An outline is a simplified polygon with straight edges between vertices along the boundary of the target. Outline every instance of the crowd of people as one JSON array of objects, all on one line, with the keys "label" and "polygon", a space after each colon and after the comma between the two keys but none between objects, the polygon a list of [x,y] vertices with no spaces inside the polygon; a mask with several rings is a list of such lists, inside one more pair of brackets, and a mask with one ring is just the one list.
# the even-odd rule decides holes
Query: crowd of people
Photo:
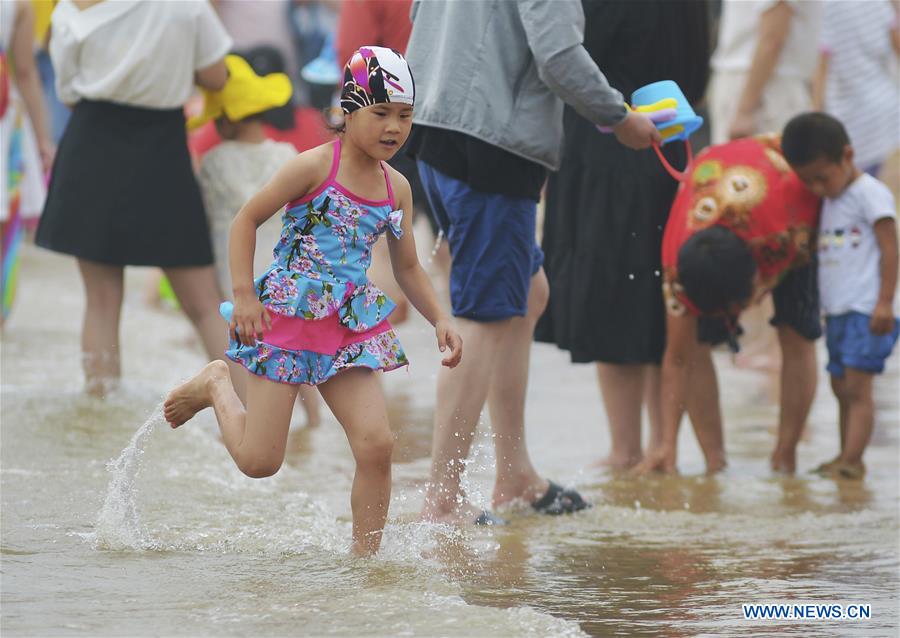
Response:
[{"label": "crowd of people", "polygon": [[[778,335],[782,393],[771,469],[791,474],[817,384],[816,340],[825,334],[829,373],[839,409],[839,454],[814,470],[842,481],[864,477],[863,455],[874,427],[873,384],[898,339],[895,297],[898,267],[894,162],[900,140],[897,2],[758,0],[592,0],[455,2],[407,0],[116,2],[108,0],[14,0],[2,6],[2,149],[10,181],[3,203],[3,318],[11,310],[23,218],[37,218],[36,245],[75,257],[86,293],[82,346],[86,391],[102,398],[120,379],[119,323],[126,265],[159,267],[212,362],[167,396],[164,415],[175,428],[212,406],[226,446],[241,472],[268,477],[281,467],[293,408],[299,399],[310,424],[318,423],[320,395],[345,430],[357,467],[352,490],[353,550],[362,556],[377,552],[390,501],[392,436],[377,373],[409,364],[394,328],[411,305],[432,325],[444,362],[437,379],[431,471],[421,517],[434,522],[504,524],[502,517],[469,503],[461,481],[480,415],[487,404],[496,452],[493,508],[520,501],[545,514],[573,513],[590,506],[578,492],[547,478],[533,465],[525,441],[529,355],[533,340],[556,344],[578,363],[594,363],[612,440],[605,465],[638,473],[676,470],[676,434],[687,411],[710,473],[726,467],[726,452],[712,349],[724,345],[738,352],[744,319],[751,333]],[[628,104],[634,91],[659,80],[675,80],[687,101],[708,113],[710,145],[693,157],[689,144],[667,143],[666,126]],[[449,248],[449,312],[444,309],[416,253],[413,213],[425,217]],[[189,137],[202,129],[216,139],[202,157],[192,156]],[[58,102],[72,110],[60,137],[52,129]],[[311,133],[298,115],[328,107]],[[54,75],[53,91],[41,90],[41,69]],[[641,436],[644,411],[651,433],[645,446]],[[281,225],[266,222],[282,210]]]}]

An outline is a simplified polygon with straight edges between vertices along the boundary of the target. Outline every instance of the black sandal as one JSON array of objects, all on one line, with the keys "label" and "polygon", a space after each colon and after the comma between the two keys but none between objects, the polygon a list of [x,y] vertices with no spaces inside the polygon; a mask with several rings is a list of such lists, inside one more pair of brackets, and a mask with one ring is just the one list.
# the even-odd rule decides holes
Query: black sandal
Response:
[{"label": "black sandal", "polygon": [[591,504],[585,501],[577,491],[573,489],[566,489],[552,481],[549,481],[549,487],[546,493],[539,499],[531,503],[532,508],[541,513],[549,515],[558,515],[576,512],[591,507]]},{"label": "black sandal", "polygon": [[483,510],[475,520],[475,525],[484,526],[498,526],[505,525],[509,522],[499,517],[487,510]]}]

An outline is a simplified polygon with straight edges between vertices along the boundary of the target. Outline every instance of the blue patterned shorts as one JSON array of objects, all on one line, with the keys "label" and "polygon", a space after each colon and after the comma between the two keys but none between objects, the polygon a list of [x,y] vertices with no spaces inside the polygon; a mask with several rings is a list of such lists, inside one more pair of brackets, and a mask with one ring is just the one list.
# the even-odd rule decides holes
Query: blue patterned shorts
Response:
[{"label": "blue patterned shorts", "polygon": [[843,377],[847,367],[869,373],[878,374],[884,370],[884,365],[900,335],[900,321],[895,319],[893,332],[883,335],[873,335],[869,327],[870,316],[857,312],[850,312],[840,315],[826,317],[826,343],[829,359],[826,369],[832,376]]}]

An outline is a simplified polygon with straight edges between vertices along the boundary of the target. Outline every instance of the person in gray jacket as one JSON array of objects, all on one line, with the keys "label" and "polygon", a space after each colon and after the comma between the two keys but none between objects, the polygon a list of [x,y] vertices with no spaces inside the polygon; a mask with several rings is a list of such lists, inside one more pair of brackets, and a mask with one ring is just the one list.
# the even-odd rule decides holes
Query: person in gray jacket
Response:
[{"label": "person in gray jacket", "polygon": [[411,145],[431,207],[449,242],[452,261],[450,284],[452,310],[469,354],[456,370],[439,372],[430,480],[422,514],[423,521],[499,523],[501,519],[468,503],[459,482],[484,402],[489,406],[497,459],[493,507],[521,500],[543,513],[562,514],[588,507],[580,495],[543,478],[533,466],[525,445],[524,410],[530,348],[534,327],[548,300],[548,283],[542,268],[543,255],[535,239],[536,205],[549,170],[558,170],[563,142],[563,102],[597,125],[611,126],[620,143],[639,150],[661,140],[655,127],[645,116],[629,111],[583,47],[584,14],[579,0],[486,0],[467,2],[416,0],[411,11],[413,27],[406,54],[416,79],[417,101]]}]

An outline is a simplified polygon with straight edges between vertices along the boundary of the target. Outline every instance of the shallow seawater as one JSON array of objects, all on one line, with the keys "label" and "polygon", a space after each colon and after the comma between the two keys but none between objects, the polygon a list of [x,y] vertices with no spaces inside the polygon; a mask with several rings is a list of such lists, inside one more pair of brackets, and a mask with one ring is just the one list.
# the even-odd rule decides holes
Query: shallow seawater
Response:
[{"label": "shallow seawater", "polygon": [[[419,318],[398,327],[413,366],[383,376],[397,438],[392,506],[381,553],[371,561],[349,558],[351,458],[344,434],[329,415],[318,428],[305,428],[298,409],[285,465],[275,477],[259,481],[241,476],[224,450],[209,410],[175,432],[162,421],[159,410],[166,391],[204,362],[186,321],[176,312],[149,308],[142,299],[148,270],[129,270],[122,332],[125,383],[106,402],[83,396],[78,343],[83,297],[74,261],[26,247],[18,303],[2,339],[0,450],[2,493],[0,592],[3,636],[329,636],[679,636],[760,634],[897,636],[900,593],[900,475],[898,471],[898,356],[877,383],[878,425],[867,455],[868,474],[864,482],[824,480],[805,471],[834,455],[837,445],[835,406],[824,376],[800,451],[797,477],[774,477],[766,467],[778,411],[769,376],[734,368],[724,355],[719,359],[730,465],[723,474],[707,478],[689,427],[683,428],[679,476],[636,479],[590,468],[608,449],[606,426],[591,366],[571,366],[565,354],[545,345],[534,346],[527,415],[529,447],[542,473],[578,487],[596,506],[575,516],[552,518],[511,510],[509,527],[460,530],[415,522],[428,469],[437,354],[429,327]],[[744,621],[741,603],[870,603],[873,617],[858,621]],[[486,506],[491,490],[493,455],[488,427],[481,428],[465,483],[476,501]]]}]

